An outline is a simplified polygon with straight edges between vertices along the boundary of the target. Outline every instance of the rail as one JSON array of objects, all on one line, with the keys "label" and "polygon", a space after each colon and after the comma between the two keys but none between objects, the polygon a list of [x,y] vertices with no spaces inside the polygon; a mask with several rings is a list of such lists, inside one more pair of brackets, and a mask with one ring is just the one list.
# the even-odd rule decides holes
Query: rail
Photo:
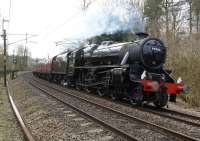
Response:
[{"label": "rail", "polygon": [[8,85],[9,83],[7,82],[7,92],[9,100],[11,104],[12,109],[17,119],[19,124],[20,124],[22,130],[25,136],[28,141],[36,141],[30,131],[27,127],[24,121],[19,112],[19,111],[16,106],[12,97],[10,93],[9,85]]},{"label": "rail", "polygon": [[[47,84],[42,84],[41,82],[39,82],[43,85],[51,89],[53,89],[59,92],[67,94],[71,96],[82,100],[94,105],[99,106],[106,109],[111,111],[117,113],[126,117],[142,123],[143,124],[156,128],[166,133],[171,134],[171,135],[180,139],[186,140],[189,141],[197,141],[198,139],[185,135],[181,133],[179,133],[170,129],[168,129],[164,127],[162,127],[158,125],[151,123],[142,119],[140,119],[136,117],[131,116],[128,114],[122,112],[103,105],[97,104],[99,103],[94,103],[94,102],[89,100],[82,97],[80,97],[71,93],[61,90],[57,88],[48,86]],[[31,85],[43,91],[44,92],[50,94],[48,95],[52,95],[44,89],[39,86],[37,86],[37,85],[30,82]],[[60,100],[64,103],[67,103],[61,99]],[[53,96],[54,98],[59,99],[55,96]],[[38,81],[37,84],[39,83]]]}]

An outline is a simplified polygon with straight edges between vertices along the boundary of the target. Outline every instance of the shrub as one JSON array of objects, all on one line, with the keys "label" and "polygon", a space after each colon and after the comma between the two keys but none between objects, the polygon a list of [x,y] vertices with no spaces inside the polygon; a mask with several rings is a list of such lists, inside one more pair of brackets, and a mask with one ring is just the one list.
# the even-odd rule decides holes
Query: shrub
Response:
[{"label": "shrub", "polygon": [[188,95],[182,95],[181,98],[182,98],[192,106],[200,106],[200,45],[199,35],[197,35],[191,39],[186,39],[182,40],[177,43],[169,43],[168,52],[168,56],[167,60],[166,67],[171,69],[173,70],[173,74],[175,77],[176,78],[180,76],[181,76],[186,85],[188,85],[192,90],[190,94]]}]

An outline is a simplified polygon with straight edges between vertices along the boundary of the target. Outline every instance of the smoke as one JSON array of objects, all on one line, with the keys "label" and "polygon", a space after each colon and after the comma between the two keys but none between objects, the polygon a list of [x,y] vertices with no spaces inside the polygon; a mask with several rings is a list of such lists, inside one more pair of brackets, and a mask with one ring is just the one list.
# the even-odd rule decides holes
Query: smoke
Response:
[{"label": "smoke", "polygon": [[128,2],[128,0],[100,0],[95,2],[85,11],[83,21],[82,21],[84,25],[84,30],[81,35],[86,38],[106,33],[106,34],[110,34],[114,33],[118,31],[122,31],[127,32],[125,31],[132,32],[143,32],[145,24],[142,18],[143,16],[141,11],[134,5]]},{"label": "smoke", "polygon": [[130,32],[143,32],[145,24],[142,18],[143,17],[142,13],[137,6],[130,3],[128,2],[131,0],[95,0],[95,2],[91,4],[87,10],[86,11],[82,11],[79,13],[81,14],[76,17],[74,17],[74,21],[71,24],[71,26],[67,26],[65,30],[68,32],[64,35],[63,34],[64,39],[66,39],[77,43],[73,44],[65,44],[61,50],[65,49],[66,50],[73,48],[79,47],[81,43],[82,43],[87,39],[98,35],[105,34],[111,34],[119,31]]}]

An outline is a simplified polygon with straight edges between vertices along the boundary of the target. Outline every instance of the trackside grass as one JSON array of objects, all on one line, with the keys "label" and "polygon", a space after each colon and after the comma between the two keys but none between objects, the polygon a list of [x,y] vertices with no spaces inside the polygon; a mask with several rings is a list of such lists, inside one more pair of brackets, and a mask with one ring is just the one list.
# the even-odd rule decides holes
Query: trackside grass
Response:
[{"label": "trackside grass", "polygon": [[18,124],[10,105],[7,94],[6,93],[6,89],[7,88],[3,87],[3,83],[0,80],[0,141],[24,141],[23,135],[21,131],[21,129]]}]

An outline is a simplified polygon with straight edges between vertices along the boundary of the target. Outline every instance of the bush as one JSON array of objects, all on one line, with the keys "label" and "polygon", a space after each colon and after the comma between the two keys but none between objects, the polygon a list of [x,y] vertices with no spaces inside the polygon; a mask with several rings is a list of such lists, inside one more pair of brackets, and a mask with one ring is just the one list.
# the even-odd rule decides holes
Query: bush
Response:
[{"label": "bush", "polygon": [[187,86],[191,87],[192,90],[190,94],[188,95],[182,95],[181,98],[182,98],[192,106],[200,106],[200,45],[200,41],[198,37],[200,37],[199,35],[196,36],[192,38],[194,39],[185,39],[178,42],[180,43],[172,43],[168,45],[171,47],[168,47],[168,56],[167,60],[166,67],[171,69],[173,70],[173,74],[177,79],[180,75]]}]

